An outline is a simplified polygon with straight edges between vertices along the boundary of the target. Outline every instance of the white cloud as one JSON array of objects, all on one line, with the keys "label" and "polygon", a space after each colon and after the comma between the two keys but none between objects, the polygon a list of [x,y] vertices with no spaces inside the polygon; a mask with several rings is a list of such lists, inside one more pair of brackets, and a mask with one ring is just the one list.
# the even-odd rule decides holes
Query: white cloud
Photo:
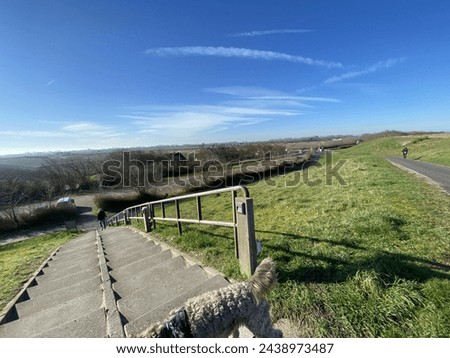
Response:
[{"label": "white cloud", "polygon": [[335,98],[325,97],[295,96],[284,93],[285,92],[271,90],[263,88],[255,87],[230,86],[229,87],[225,87],[209,88],[204,91],[209,92],[228,95],[247,99],[252,100],[267,101],[267,103],[272,103],[272,101],[291,101],[291,103],[297,102],[297,104],[303,104],[300,102],[324,102],[337,103],[341,101]]},{"label": "white cloud", "polygon": [[353,71],[349,72],[336,76],[331,77],[324,81],[324,84],[329,84],[365,75],[371,73],[375,72],[382,69],[387,69],[393,66],[405,61],[405,58],[400,58],[398,59],[390,59],[386,61],[381,61],[365,69],[357,71]]},{"label": "white cloud", "polygon": [[306,29],[275,29],[273,30],[264,30],[256,31],[242,32],[228,35],[234,37],[248,37],[261,36],[279,34],[285,34],[304,33],[308,33],[313,31],[314,30]]},{"label": "white cloud", "polygon": [[149,49],[144,52],[148,55],[165,56],[207,56],[233,58],[241,58],[261,60],[272,61],[285,61],[295,63],[299,63],[314,66],[320,66],[330,68],[340,68],[344,67],[341,63],[321,60],[317,60],[297,55],[293,55],[277,52],[261,50],[256,50],[244,48],[228,47],[222,47],[189,46],[185,47],[164,47]]},{"label": "white cloud", "polygon": [[232,96],[243,97],[265,96],[280,95],[284,93],[282,92],[268,89],[259,87],[245,86],[226,86],[222,87],[207,88],[203,90],[206,92],[210,92],[213,93],[224,94]]},{"label": "white cloud", "polygon": [[19,138],[24,137],[34,137],[32,138],[41,137],[48,138],[53,137],[57,137],[61,136],[61,134],[53,131],[49,131],[27,130],[18,130],[16,131],[10,130],[6,131],[0,131],[0,136],[11,137],[15,137]]},{"label": "white cloud", "polygon": [[227,131],[226,135],[232,138],[239,134],[256,132],[268,127],[260,124],[267,122],[274,122],[273,128],[278,126],[275,122],[290,121],[296,121],[309,112],[305,112],[305,108],[314,108],[309,103],[334,103],[341,102],[337,99],[326,97],[318,97],[296,96],[280,91],[260,87],[231,86],[227,87],[206,88],[203,92],[215,93],[232,97],[229,99],[224,96],[212,104],[182,105],[167,106],[155,105],[144,105],[129,107],[128,112],[116,116],[130,121],[130,126],[134,127],[143,135],[149,135],[150,140],[163,140],[163,138],[173,143],[175,139],[180,142],[185,143],[214,138],[214,133]]},{"label": "white cloud", "polygon": [[146,112],[141,110],[145,107],[140,107],[139,115],[132,114],[128,115],[119,115],[120,118],[124,118],[132,120],[133,125],[137,126],[140,133],[148,133],[175,138],[181,138],[185,140],[210,133],[241,126],[250,126],[279,118],[286,118],[302,114],[301,112],[288,108],[261,108],[238,106],[216,105],[183,105],[164,109],[160,107],[145,106]]},{"label": "white cloud", "polygon": [[67,125],[61,128],[61,131],[66,135],[74,136],[79,137],[99,137],[106,138],[117,137],[121,135],[114,128],[96,123],[90,122],[79,122],[73,124]]}]

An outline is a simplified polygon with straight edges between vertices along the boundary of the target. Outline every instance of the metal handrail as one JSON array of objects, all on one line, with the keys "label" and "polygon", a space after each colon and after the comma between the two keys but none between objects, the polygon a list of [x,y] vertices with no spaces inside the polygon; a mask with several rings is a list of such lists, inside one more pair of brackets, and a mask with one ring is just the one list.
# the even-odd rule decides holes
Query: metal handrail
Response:
[{"label": "metal handrail", "polygon": [[[125,209],[108,219],[108,225],[118,225],[120,221],[127,225],[129,220],[145,220],[145,217],[141,209],[148,207],[149,211],[149,218],[152,222],[155,229],[156,227],[156,221],[176,222],[178,228],[179,234],[182,234],[181,223],[209,225],[223,227],[229,227],[234,229],[234,233],[235,243],[237,240],[237,226],[236,213],[234,209],[234,199],[236,198],[238,190],[242,192],[245,198],[249,198],[250,196],[248,189],[244,186],[235,186],[208,191],[190,194],[169,198],[148,202],[132,206]],[[232,193],[233,222],[223,221],[204,220],[202,217],[201,206],[201,197],[218,194],[229,192]],[[179,202],[187,199],[197,199],[197,219],[189,219],[180,217]],[[176,217],[166,217],[165,210],[165,204],[175,203],[176,207]],[[154,209],[156,205],[161,205],[162,216],[155,216],[155,211]]]},{"label": "metal handrail", "polygon": [[[241,270],[245,275],[249,276],[253,273],[256,266],[256,246],[253,213],[253,202],[248,190],[245,186],[235,186],[231,187],[190,194],[159,200],[144,203],[129,207],[111,217],[108,221],[108,225],[119,225],[122,221],[125,225],[129,224],[131,219],[144,220],[145,230],[149,231],[156,228],[156,221],[176,222],[179,234],[182,235],[182,223],[212,225],[212,226],[229,227],[233,229],[234,235],[235,256],[239,259]],[[207,196],[219,194],[229,192],[231,192],[233,221],[220,221],[204,220],[202,216],[202,209],[201,198]],[[196,203],[197,219],[191,219],[181,217],[179,202],[188,199],[195,199]],[[165,205],[170,203],[175,203],[175,217],[166,217]],[[161,212],[161,216],[155,216],[155,206],[160,206]],[[244,197],[237,198],[238,191],[243,193]]]}]

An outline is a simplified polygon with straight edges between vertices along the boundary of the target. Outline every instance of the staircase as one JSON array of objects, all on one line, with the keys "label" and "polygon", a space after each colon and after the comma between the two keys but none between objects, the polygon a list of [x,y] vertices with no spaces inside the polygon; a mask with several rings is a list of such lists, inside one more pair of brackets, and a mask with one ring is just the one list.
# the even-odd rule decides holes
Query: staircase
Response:
[{"label": "staircase", "polygon": [[0,337],[130,337],[144,330],[150,324],[164,319],[171,310],[182,306],[187,299],[230,284],[220,275],[211,273],[150,239],[127,228],[109,228],[98,233],[91,231],[64,245],[47,262],[16,301],[10,306],[10,310],[0,324]]}]

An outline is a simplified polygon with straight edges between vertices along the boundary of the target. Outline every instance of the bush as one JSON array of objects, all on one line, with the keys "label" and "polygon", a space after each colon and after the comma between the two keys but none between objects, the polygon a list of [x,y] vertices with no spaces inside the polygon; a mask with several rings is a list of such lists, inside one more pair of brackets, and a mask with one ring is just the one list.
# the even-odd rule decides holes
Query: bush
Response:
[{"label": "bush", "polygon": [[136,205],[147,202],[163,199],[167,196],[160,193],[154,192],[150,193],[146,192],[142,193],[124,194],[104,194],[98,195],[94,198],[94,202],[97,207],[102,209],[106,211],[115,212],[120,212],[128,207]]},{"label": "bush", "polygon": [[16,228],[16,225],[12,219],[6,217],[0,216],[0,231],[1,231],[5,232],[10,231]]},{"label": "bush", "polygon": [[19,226],[18,227],[12,218],[0,216],[0,230],[3,232],[10,232],[16,230],[39,226],[62,225],[67,220],[74,220],[77,215],[75,210],[68,208],[59,208],[51,207],[32,211],[31,213],[23,213],[18,215]]},{"label": "bush", "polygon": [[45,224],[61,224],[65,222],[63,221],[69,220],[73,220],[77,217],[76,211],[70,208],[62,208],[50,207],[52,208],[41,209],[35,212],[31,215],[27,217],[23,218],[25,224],[31,226]]}]

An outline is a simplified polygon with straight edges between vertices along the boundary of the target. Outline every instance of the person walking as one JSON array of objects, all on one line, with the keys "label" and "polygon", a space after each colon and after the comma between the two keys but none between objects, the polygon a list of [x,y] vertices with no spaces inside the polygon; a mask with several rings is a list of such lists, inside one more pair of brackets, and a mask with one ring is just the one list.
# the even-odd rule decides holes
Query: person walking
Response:
[{"label": "person walking", "polygon": [[106,214],[102,208],[100,208],[97,215],[97,219],[98,219],[101,230],[107,229],[106,228]]}]

